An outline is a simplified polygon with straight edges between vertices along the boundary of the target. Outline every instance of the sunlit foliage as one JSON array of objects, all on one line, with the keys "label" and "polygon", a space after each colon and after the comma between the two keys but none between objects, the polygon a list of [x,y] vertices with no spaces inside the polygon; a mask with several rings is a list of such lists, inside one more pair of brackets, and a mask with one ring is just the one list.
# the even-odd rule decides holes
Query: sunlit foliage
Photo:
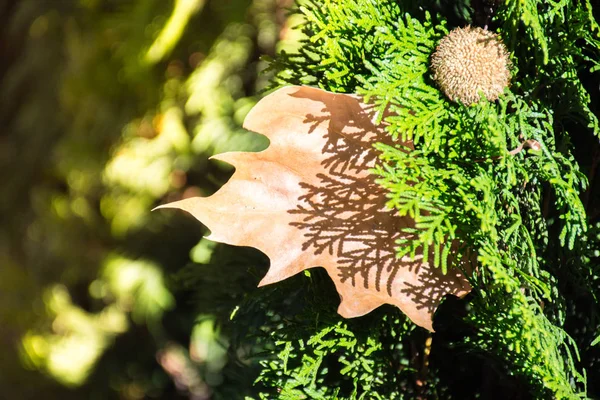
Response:
[{"label": "sunlit foliage", "polygon": [[[2,396],[9,398],[151,398],[275,399],[556,398],[597,397],[600,392],[600,321],[597,317],[600,282],[600,203],[597,93],[599,64],[597,12],[590,1],[484,1],[302,0],[288,18],[291,2],[272,0],[132,0],[0,1],[0,176],[2,191],[0,198],[0,339],[6,344],[0,362]],[[192,195],[210,195],[230,176],[231,167],[208,159],[212,154],[232,150],[260,150],[268,143],[239,126],[266,87],[301,83],[344,93],[358,92],[377,105],[391,135],[414,140],[417,150],[411,154],[381,145],[381,166],[374,171],[390,195],[389,207],[419,220],[411,240],[398,244],[399,255],[430,248],[431,260],[442,269],[454,268],[454,250],[477,262],[473,294],[462,300],[447,298],[436,315],[432,335],[413,325],[390,306],[358,319],[343,320],[334,313],[339,301],[328,277],[317,269],[273,286],[255,289],[268,263],[259,252],[211,243],[201,238],[204,231],[186,217],[149,212],[154,206]],[[509,50],[513,64],[511,85],[498,102],[462,107],[447,100],[432,81],[427,64],[438,40],[452,28],[471,24],[497,31]],[[541,144],[512,152],[529,139]]]},{"label": "sunlit foliage", "polygon": [[[3,77],[0,85],[1,119],[6,132],[1,145],[2,203],[0,295],[4,300],[0,321],[11,328],[0,334],[17,350],[26,368],[43,372],[52,379],[31,378],[30,373],[18,372],[16,354],[3,358],[0,386],[9,398],[27,398],[42,387],[61,396],[111,398],[117,391],[122,398],[158,397],[175,393],[207,397],[223,380],[223,370],[227,362],[225,341],[210,305],[190,306],[188,285],[172,274],[188,263],[209,263],[213,247],[203,245],[198,228],[174,229],[169,222],[173,215],[150,214],[157,203],[195,193],[211,193],[231,173],[230,166],[206,162],[212,153],[233,149],[260,149],[265,141],[239,128],[242,120],[268,82],[260,54],[274,54],[278,42],[287,35],[285,3],[268,0],[221,2],[208,0],[146,1],[77,1],[44,2],[26,1],[2,5],[2,61]],[[74,389],[65,393],[51,379]]]},{"label": "sunlit foliage", "polygon": [[[270,66],[278,72],[274,84],[312,84],[337,92],[358,92],[376,104],[391,136],[413,141],[415,151],[377,143],[382,163],[374,172],[389,194],[389,207],[415,219],[415,227],[404,228],[405,238],[398,242],[398,257],[414,256],[420,251],[442,270],[458,267],[455,260],[472,260],[472,267],[464,271],[472,276],[473,294],[464,302],[469,311],[463,318],[467,331],[457,343],[487,358],[501,360],[505,372],[522,380],[533,398],[585,398],[587,386],[574,337],[576,330],[565,330],[567,320],[577,314],[572,307],[586,296],[597,313],[597,287],[574,295],[569,286],[581,276],[598,274],[592,260],[571,264],[567,273],[565,263],[586,249],[579,243],[589,243],[589,221],[583,194],[596,171],[598,158],[598,119],[589,96],[597,91],[596,61],[600,53],[600,33],[589,2],[564,2],[517,1],[457,4],[453,12],[436,2],[356,1],[301,1],[299,12],[307,18],[303,29],[309,37],[297,53],[283,54]],[[431,55],[440,39],[453,27],[476,23],[477,13],[484,14],[483,24],[501,35],[512,55],[512,85],[496,103],[484,102],[468,107],[451,102],[433,83],[429,66]],[[284,388],[282,398],[291,397],[299,374],[309,373],[311,367],[306,365],[277,378],[278,385]],[[360,398],[361,389],[375,396],[367,379],[355,377],[359,391],[348,398]],[[581,343],[587,349],[593,337],[587,333]],[[460,398],[482,395],[474,385],[471,395],[462,394]],[[589,175],[583,173],[573,154],[577,154]],[[295,350],[312,358],[310,347]],[[301,383],[308,395],[314,381]],[[594,219],[598,208],[587,202]],[[275,380],[273,371],[263,370],[263,374]],[[597,333],[596,321],[586,328]],[[385,362],[374,355],[363,359]],[[595,149],[595,154],[585,153],[588,145]]]}]

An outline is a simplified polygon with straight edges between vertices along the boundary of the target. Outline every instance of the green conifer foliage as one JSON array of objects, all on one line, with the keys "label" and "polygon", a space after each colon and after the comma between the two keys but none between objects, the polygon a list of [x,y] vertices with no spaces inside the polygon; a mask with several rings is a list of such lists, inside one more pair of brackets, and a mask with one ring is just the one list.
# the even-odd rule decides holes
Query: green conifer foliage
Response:
[{"label": "green conifer foliage", "polygon": [[[516,379],[532,398],[578,399],[587,397],[586,371],[597,361],[598,355],[580,357],[578,349],[588,349],[599,332],[597,318],[589,317],[598,313],[598,229],[591,229],[594,193],[588,189],[597,168],[599,127],[596,106],[590,95],[597,89],[596,71],[600,68],[600,31],[589,1],[521,1],[457,3],[453,14],[435,2],[379,0],[340,1],[301,0],[297,12],[306,18],[302,28],[306,38],[295,54],[281,53],[270,65],[276,72],[274,86],[289,84],[311,84],[334,92],[359,93],[376,105],[391,137],[414,141],[415,151],[375,143],[381,154],[381,163],[373,172],[389,194],[388,206],[415,219],[416,225],[398,245],[398,257],[422,252],[439,269],[459,268],[457,259],[472,264],[465,269],[475,290],[455,309],[442,307],[434,322],[432,363],[438,362],[422,377],[424,360],[410,356],[408,341],[423,351],[424,341],[414,341],[416,330],[384,313],[368,317],[372,329],[337,320],[325,321],[314,315],[313,329],[268,330],[279,357],[263,361],[260,384],[277,388],[280,398],[354,399],[447,398],[483,397],[490,386],[474,382],[469,390],[452,394],[441,356],[454,357],[456,351],[472,353],[497,364],[501,379]],[[477,25],[476,15],[485,14],[490,26],[481,26],[499,34],[511,54],[512,84],[496,102],[482,101],[469,107],[450,101],[434,83],[429,61],[440,39],[456,26]],[[411,375],[385,368],[393,357],[407,359]],[[395,350],[385,353],[381,335],[387,329],[394,332]],[[325,377],[334,374],[349,384],[330,387]],[[407,392],[406,384],[421,379],[426,383]],[[395,381],[396,392],[377,384]],[[585,146],[594,146],[596,154],[591,156]],[[445,325],[443,321],[449,318],[461,323]],[[452,346],[435,346],[435,340]],[[261,398],[275,398],[264,393]]]}]

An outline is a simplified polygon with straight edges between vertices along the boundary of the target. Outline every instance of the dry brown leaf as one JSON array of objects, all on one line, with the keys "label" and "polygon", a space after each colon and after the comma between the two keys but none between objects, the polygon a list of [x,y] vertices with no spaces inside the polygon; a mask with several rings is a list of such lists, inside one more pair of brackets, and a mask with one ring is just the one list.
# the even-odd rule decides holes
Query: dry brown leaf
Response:
[{"label": "dry brown leaf", "polygon": [[345,317],[357,317],[365,314],[385,303],[396,305],[416,324],[432,331],[432,315],[445,294],[462,296],[470,291],[470,286],[461,273],[455,269],[445,274],[420,260],[400,259],[395,258],[395,246],[402,227],[413,226],[413,221],[385,207],[385,191],[377,185],[369,171],[375,164],[378,154],[371,145],[376,142],[390,142],[383,126],[374,124],[374,110],[355,95],[336,94],[309,87],[285,87],[267,96],[254,107],[245,120],[245,128],[269,137],[270,145],[266,150],[257,153],[237,152],[221,154],[214,158],[233,164],[236,170],[230,181],[212,196],[204,198],[190,198],[165,205],[159,208],[178,208],[189,212],[208,227],[212,233],[207,239],[233,245],[254,247],[265,253],[271,260],[270,269],[259,285],[278,282],[306,269],[321,266],[325,268],[334,282],[341,299],[338,313]]}]

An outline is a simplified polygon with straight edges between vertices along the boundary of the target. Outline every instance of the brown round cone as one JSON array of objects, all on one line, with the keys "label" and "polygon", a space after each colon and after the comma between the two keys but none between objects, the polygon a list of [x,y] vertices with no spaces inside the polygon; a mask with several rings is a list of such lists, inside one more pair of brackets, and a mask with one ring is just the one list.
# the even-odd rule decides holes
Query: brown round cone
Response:
[{"label": "brown round cone", "polygon": [[481,92],[490,102],[496,100],[510,81],[510,61],[508,52],[505,46],[497,35],[481,28],[466,26],[468,27],[455,29],[442,39],[432,57],[431,64],[434,79],[443,91],[451,100],[470,105],[479,101]]}]

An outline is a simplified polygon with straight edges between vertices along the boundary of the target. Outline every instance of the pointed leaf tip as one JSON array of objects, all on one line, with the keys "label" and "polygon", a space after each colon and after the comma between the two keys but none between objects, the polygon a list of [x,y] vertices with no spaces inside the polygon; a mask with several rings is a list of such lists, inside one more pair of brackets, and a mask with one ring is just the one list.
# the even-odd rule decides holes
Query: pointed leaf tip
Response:
[{"label": "pointed leaf tip", "polygon": [[172,208],[168,206],[170,205],[168,204],[165,204],[157,206],[152,209],[151,210],[152,213],[154,211],[160,209]]},{"label": "pointed leaf tip", "polygon": [[179,209],[193,214],[194,207],[199,200],[203,198],[200,197],[192,197],[177,201],[160,205],[150,210],[153,211],[160,209]]}]

